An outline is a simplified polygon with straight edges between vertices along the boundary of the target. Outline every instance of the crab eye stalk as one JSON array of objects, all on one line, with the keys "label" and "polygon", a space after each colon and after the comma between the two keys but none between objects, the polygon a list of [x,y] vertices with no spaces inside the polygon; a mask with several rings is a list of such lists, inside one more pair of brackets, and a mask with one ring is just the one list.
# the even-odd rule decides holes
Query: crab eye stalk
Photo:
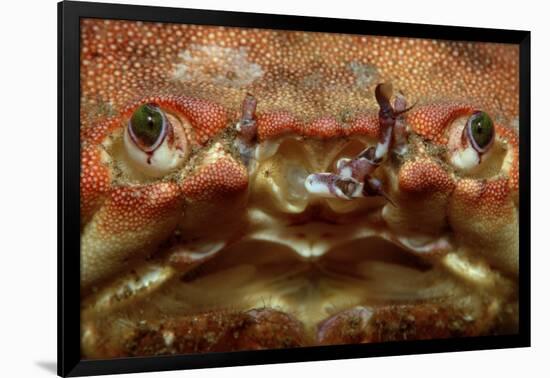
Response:
[{"label": "crab eye stalk", "polygon": [[489,153],[495,139],[495,127],[493,122],[487,113],[478,110],[472,113],[467,117],[458,117],[449,127],[449,134],[448,149],[450,156],[450,161],[456,169],[466,172],[476,169],[485,159],[492,155]]},{"label": "crab eye stalk", "polygon": [[383,83],[376,86],[375,91],[375,97],[379,105],[380,106],[385,108],[386,107],[391,107],[390,102],[393,92],[393,87],[391,83]]},{"label": "crab eye stalk", "polygon": [[150,152],[155,150],[162,142],[166,136],[167,127],[166,124],[167,122],[165,116],[159,108],[153,104],[143,104],[133,114],[129,122],[128,127],[129,135],[134,143],[145,152]]},{"label": "crab eye stalk", "polygon": [[184,130],[180,127],[178,118],[165,114],[162,109],[155,104],[143,104],[136,109],[128,122],[124,135],[124,142],[126,153],[131,164],[135,169],[149,177],[160,177],[180,166],[187,156],[188,152],[186,136]]},{"label": "crab eye stalk", "polygon": [[491,146],[494,140],[494,125],[492,120],[485,112],[477,111],[471,115],[467,122],[465,130],[472,146],[477,152],[482,153],[486,152]]}]

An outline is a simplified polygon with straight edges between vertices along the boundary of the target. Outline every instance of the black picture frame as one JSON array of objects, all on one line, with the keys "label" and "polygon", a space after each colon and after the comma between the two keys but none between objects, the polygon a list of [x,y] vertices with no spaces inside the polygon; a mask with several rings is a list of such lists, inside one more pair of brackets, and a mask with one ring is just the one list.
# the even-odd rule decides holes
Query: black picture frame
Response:
[{"label": "black picture frame", "polygon": [[[322,360],[489,349],[524,347],[530,346],[530,46],[530,31],[522,31],[369,21],[219,11],[64,1],[58,4],[58,265],[58,375],[63,376],[74,376],[138,372]],[[100,18],[274,29],[391,36],[506,43],[517,44],[520,50],[520,213],[520,235],[519,314],[520,322],[518,334],[510,335],[352,345],[324,346],[293,349],[265,350],[155,357],[147,357],[101,360],[80,360],[80,335],[79,252],[79,154],[79,18]]]}]

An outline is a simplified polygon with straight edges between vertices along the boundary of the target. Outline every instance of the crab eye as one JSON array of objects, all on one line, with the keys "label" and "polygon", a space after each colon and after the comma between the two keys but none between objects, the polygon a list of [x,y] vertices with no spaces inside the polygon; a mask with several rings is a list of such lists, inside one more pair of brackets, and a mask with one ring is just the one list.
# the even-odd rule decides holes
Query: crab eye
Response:
[{"label": "crab eye", "polygon": [[466,129],[468,138],[473,148],[480,153],[486,152],[491,145],[494,139],[494,126],[493,122],[486,112],[478,111],[471,115],[467,122]]},{"label": "crab eye", "polygon": [[161,177],[180,167],[187,157],[189,152],[187,139],[183,124],[182,118],[165,112],[158,105],[149,103],[140,106],[136,109],[128,122],[124,135],[124,144],[127,157],[132,168],[136,171],[149,177]]},{"label": "crab eye", "polygon": [[146,152],[149,152],[153,151],[160,146],[167,134],[167,121],[162,111],[155,104],[143,104],[133,114],[129,123],[128,128],[129,134],[133,142],[141,149]]}]

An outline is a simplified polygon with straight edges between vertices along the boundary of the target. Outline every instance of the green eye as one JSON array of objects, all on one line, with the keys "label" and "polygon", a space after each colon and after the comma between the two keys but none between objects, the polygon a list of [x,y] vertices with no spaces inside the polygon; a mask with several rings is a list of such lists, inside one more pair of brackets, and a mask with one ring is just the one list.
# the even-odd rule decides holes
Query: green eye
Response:
[{"label": "green eye", "polygon": [[468,119],[467,128],[467,134],[472,145],[478,152],[482,153],[487,151],[491,145],[494,139],[494,126],[493,122],[486,112],[477,111]]},{"label": "green eye", "polygon": [[129,133],[134,143],[144,151],[149,152],[154,151],[162,142],[166,134],[166,119],[160,108],[153,104],[145,104],[138,107],[132,116],[128,126]]}]

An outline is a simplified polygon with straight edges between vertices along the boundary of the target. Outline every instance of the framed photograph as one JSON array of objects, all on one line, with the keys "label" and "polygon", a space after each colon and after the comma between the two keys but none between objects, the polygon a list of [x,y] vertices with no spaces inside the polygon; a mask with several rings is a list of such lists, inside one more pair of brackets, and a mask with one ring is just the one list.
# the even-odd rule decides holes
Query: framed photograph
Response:
[{"label": "framed photograph", "polygon": [[59,376],[73,376],[499,348],[530,346],[530,163],[530,32],[519,31],[75,2],[58,3],[59,113]]}]

